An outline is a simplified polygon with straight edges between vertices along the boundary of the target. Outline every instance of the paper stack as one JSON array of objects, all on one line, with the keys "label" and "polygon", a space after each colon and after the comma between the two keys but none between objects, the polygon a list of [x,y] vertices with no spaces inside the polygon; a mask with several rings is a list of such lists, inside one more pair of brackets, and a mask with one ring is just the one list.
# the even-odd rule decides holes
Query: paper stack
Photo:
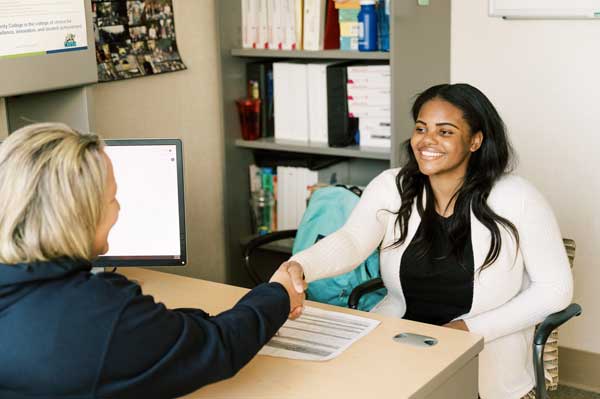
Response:
[{"label": "paper stack", "polygon": [[389,65],[362,65],[358,66],[348,66],[347,71],[347,78],[348,108],[349,116],[359,118],[360,146],[390,148],[391,144],[391,70]]}]

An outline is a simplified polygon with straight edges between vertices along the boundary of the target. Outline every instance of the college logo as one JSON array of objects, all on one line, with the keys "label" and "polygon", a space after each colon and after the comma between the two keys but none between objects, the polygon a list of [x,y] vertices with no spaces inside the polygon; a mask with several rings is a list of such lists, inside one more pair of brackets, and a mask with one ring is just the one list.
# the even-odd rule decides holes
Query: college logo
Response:
[{"label": "college logo", "polygon": [[75,47],[77,44],[75,40],[75,34],[70,33],[68,34],[67,34],[65,38],[64,45],[66,47]]}]

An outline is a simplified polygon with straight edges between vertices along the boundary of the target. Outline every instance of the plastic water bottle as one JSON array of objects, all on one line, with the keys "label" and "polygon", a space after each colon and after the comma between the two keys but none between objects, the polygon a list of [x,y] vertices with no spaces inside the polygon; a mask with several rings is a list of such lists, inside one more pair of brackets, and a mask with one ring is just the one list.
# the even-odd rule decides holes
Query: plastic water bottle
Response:
[{"label": "plastic water bottle", "polygon": [[375,4],[375,0],[360,0],[361,9],[358,15],[359,29],[359,40],[358,45],[359,51],[378,51],[377,38],[377,13]]}]

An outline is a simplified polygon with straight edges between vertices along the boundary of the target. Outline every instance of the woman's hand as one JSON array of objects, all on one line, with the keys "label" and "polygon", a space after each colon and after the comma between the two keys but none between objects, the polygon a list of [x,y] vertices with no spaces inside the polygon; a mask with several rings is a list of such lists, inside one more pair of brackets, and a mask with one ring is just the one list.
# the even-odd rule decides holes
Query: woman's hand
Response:
[{"label": "woman's hand", "polygon": [[443,325],[445,327],[446,327],[459,330],[468,331],[470,331],[469,330],[466,324],[463,320],[455,320]]},{"label": "woman's hand", "polygon": [[305,296],[304,292],[307,287],[307,285],[304,279],[302,267],[296,262],[284,262],[271,277],[270,282],[277,282],[283,285],[290,297],[290,311],[289,318],[293,320],[299,317],[302,313],[304,306],[304,302]]}]

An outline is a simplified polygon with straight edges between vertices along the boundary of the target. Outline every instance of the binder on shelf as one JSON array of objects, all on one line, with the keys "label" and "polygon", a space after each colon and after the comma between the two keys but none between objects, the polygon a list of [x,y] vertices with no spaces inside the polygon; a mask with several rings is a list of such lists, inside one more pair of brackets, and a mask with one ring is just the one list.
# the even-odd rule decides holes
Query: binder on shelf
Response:
[{"label": "binder on shelf", "polygon": [[260,110],[260,123],[261,137],[272,137],[274,134],[274,116],[273,112],[274,108],[273,103],[273,64],[269,62],[246,63],[246,80],[251,81],[252,80],[258,82],[259,90],[259,96],[261,101]]},{"label": "binder on shelf", "polygon": [[359,117],[360,146],[386,148],[391,148],[391,124],[389,118],[371,118]]},{"label": "binder on shelf", "polygon": [[338,19],[338,11],[335,7],[335,0],[327,0],[327,7],[325,24],[324,33],[324,49],[340,49],[340,25]]},{"label": "binder on shelf", "polygon": [[368,82],[364,85],[358,85],[355,83],[348,83],[347,87],[348,95],[351,96],[360,96],[367,95],[378,96],[387,98],[391,101],[391,86],[383,87],[379,87],[372,82]]},{"label": "binder on shelf", "polygon": [[284,27],[283,25],[284,21],[282,1],[280,0],[267,0],[268,24],[268,48],[273,49],[282,49],[283,45]]},{"label": "binder on shelf", "polygon": [[353,118],[384,118],[391,119],[391,106],[378,106],[360,105],[356,105],[352,103],[347,103],[348,115]]},{"label": "binder on shelf", "polygon": [[388,90],[387,94],[385,89],[378,90],[360,89],[348,89],[348,97],[349,107],[356,106],[365,106],[378,107],[380,106],[389,107],[391,103],[391,97]]},{"label": "binder on shelf", "polygon": [[296,49],[300,50],[304,50],[303,43],[303,32],[304,10],[304,0],[295,0],[294,5],[295,26],[296,32]]},{"label": "binder on shelf", "polygon": [[282,11],[283,22],[282,23],[283,31],[282,50],[296,50],[297,46],[296,25],[296,18],[295,11],[296,9],[295,0],[283,0],[281,6],[283,10]]},{"label": "binder on shelf", "polygon": [[304,0],[304,33],[303,46],[304,50],[311,50],[316,51],[323,50],[324,39],[326,4],[326,0]]},{"label": "binder on shelf", "polygon": [[257,0],[258,10],[258,36],[256,48],[265,49],[269,48],[268,29],[268,19],[267,0]]},{"label": "binder on shelf", "polygon": [[284,166],[276,166],[277,182],[277,198],[276,205],[277,223],[277,227],[279,230],[283,230],[287,229],[286,222],[284,217],[285,207],[284,195],[285,187],[285,179],[282,178],[284,173]]},{"label": "binder on shelf", "polygon": [[284,203],[284,212],[283,216],[285,223],[280,229],[293,229],[297,227],[295,219],[296,205],[295,199],[297,194],[297,189],[295,179],[294,167],[285,167],[283,175],[281,177],[285,182],[285,190],[283,193],[283,198],[281,199]]},{"label": "binder on shelf", "polygon": [[391,86],[391,79],[387,77],[380,77],[375,76],[371,77],[353,78],[348,78],[348,90],[371,89],[384,89],[390,90]]},{"label": "binder on shelf", "polygon": [[318,172],[302,167],[298,167],[276,166],[278,187],[277,214],[278,229],[282,230],[291,229],[295,229],[299,224],[303,214],[306,209],[306,202],[309,195],[309,187],[318,183]]},{"label": "binder on shelf", "polygon": [[295,214],[294,223],[296,228],[300,223],[307,206],[307,201],[309,194],[309,187],[317,183],[318,181],[318,172],[310,170],[306,168],[294,168],[295,177],[294,175],[296,188],[295,205]]},{"label": "binder on shelf", "polygon": [[349,115],[347,96],[347,63],[334,64],[327,67],[327,107],[328,129],[328,144],[332,147],[342,147],[347,146],[355,142],[354,136],[358,129],[358,121]]},{"label": "binder on shelf", "polygon": [[242,0],[242,48],[256,48],[258,40],[258,0]]},{"label": "binder on shelf", "polygon": [[275,138],[308,142],[309,129],[308,118],[308,92],[307,65],[302,63],[290,62],[275,62],[273,66],[274,108],[274,120]]},{"label": "binder on shelf", "polygon": [[312,143],[319,143],[328,144],[328,111],[327,76],[327,67],[340,62],[321,62],[308,64],[308,97],[310,100],[308,104],[309,124],[309,141]]},{"label": "binder on shelf", "polygon": [[348,74],[349,78],[353,79],[366,78],[373,78],[377,77],[382,78],[391,78],[391,69],[388,63],[377,64],[369,63],[371,64],[356,65],[348,67]]}]

